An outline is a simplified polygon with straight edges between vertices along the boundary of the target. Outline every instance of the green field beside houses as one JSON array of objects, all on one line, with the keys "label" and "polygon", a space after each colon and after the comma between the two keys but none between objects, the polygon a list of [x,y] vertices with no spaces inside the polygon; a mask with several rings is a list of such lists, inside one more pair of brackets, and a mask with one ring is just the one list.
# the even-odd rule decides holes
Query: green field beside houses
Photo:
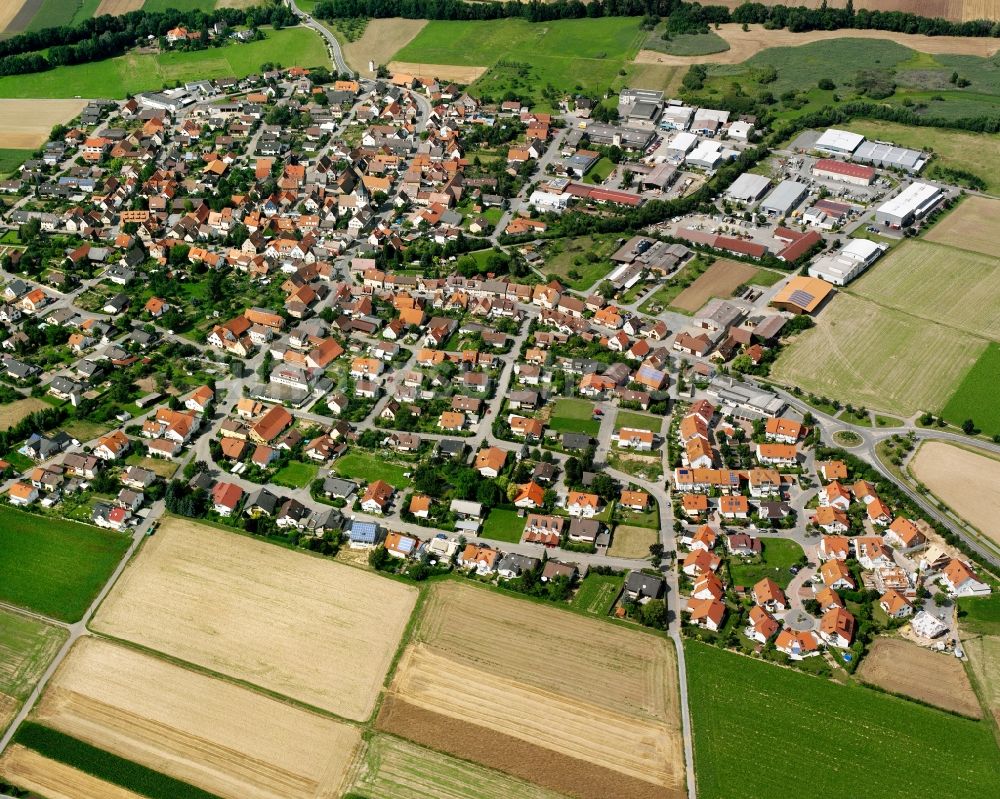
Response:
[{"label": "green field beside houses", "polygon": [[126,535],[104,531],[92,526],[26,513],[12,508],[0,506],[0,592],[0,601],[23,607],[62,621],[73,622],[81,617],[110,575],[129,546],[130,540]]},{"label": "green field beside houses", "polygon": [[784,797],[806,792],[811,796],[934,797],[941,799],[1000,795],[1000,773],[995,766],[1000,756],[990,723],[973,721],[852,684],[843,685],[690,640],[685,645],[699,799],[731,799],[735,797]]},{"label": "green field beside houses", "polygon": [[1000,434],[1000,404],[997,400],[998,390],[1000,386],[1000,345],[991,343],[964,377],[955,392],[944,407],[941,415],[948,421],[960,426],[968,419],[972,419],[976,427],[989,436]]},{"label": "green field beside houses", "polygon": [[262,64],[272,63],[284,66],[329,66],[329,59],[320,36],[307,28],[297,27],[276,31],[265,29],[266,39],[243,44],[232,42],[217,48],[193,51],[178,51],[155,54],[140,54],[134,53],[90,63],[55,68],[47,71],[0,78],[0,98],[50,98],[99,97],[122,98],[129,94],[160,89],[193,80],[234,76],[241,77],[259,71]]}]

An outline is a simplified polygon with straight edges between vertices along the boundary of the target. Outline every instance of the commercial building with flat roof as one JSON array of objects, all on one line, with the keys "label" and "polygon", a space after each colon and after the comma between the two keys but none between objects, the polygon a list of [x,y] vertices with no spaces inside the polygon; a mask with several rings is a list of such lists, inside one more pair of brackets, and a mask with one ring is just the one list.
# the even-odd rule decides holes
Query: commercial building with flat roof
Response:
[{"label": "commercial building with flat roof", "polygon": [[920,151],[897,147],[888,143],[867,141],[863,143],[854,153],[852,157],[855,161],[884,168],[897,168],[914,173],[919,173],[927,161],[926,156]]},{"label": "commercial building with flat roof", "polygon": [[933,209],[944,197],[944,190],[934,185],[920,182],[915,182],[904,189],[900,194],[884,203],[876,209],[876,222],[896,228],[901,228],[907,226],[917,219],[921,218]]},{"label": "commercial building with flat roof", "polygon": [[758,201],[767,192],[771,185],[770,179],[765,176],[747,172],[738,177],[725,192],[725,196],[734,201],[744,203],[752,203]]},{"label": "commercial building with flat roof", "polygon": [[795,209],[805,198],[808,194],[808,186],[795,180],[784,180],[760,203],[760,208],[767,213],[778,216],[785,216]]},{"label": "commercial building with flat roof", "polygon": [[813,167],[812,172],[815,177],[850,183],[857,185],[868,186],[873,182],[876,173],[874,168],[860,164],[849,163],[832,159],[820,159]]},{"label": "commercial building with flat roof", "polygon": [[863,239],[853,239],[837,253],[819,259],[810,266],[808,273],[811,277],[819,278],[834,285],[841,286],[845,285],[860,275],[888,249],[886,245]]},{"label": "commercial building with flat roof", "polygon": [[864,136],[847,131],[836,129],[827,129],[819,138],[814,145],[817,150],[840,155],[852,155],[864,141]]}]

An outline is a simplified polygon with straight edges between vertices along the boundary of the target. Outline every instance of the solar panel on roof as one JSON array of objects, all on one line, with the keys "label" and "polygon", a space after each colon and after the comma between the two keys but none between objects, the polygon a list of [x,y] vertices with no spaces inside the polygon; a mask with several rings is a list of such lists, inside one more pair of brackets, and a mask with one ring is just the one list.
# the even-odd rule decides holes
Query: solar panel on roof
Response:
[{"label": "solar panel on roof", "polygon": [[814,300],[814,296],[805,290],[797,289],[792,292],[789,297],[789,301],[793,302],[793,303],[802,307],[806,307]]}]

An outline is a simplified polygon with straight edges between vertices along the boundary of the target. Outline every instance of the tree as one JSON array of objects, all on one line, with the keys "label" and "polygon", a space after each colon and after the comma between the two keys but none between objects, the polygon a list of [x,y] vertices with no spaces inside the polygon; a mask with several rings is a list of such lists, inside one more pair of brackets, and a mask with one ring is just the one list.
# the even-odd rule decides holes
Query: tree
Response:
[{"label": "tree", "polygon": [[966,419],[962,424],[962,428],[963,432],[967,435],[973,435],[976,431],[975,422],[971,419]]},{"label": "tree", "polygon": [[662,629],[666,628],[667,620],[667,610],[664,600],[651,600],[641,606],[640,615],[642,623],[647,626]]},{"label": "tree", "polygon": [[831,79],[827,78],[821,78],[818,83],[818,88],[822,90],[832,90],[836,88],[835,83]]},{"label": "tree", "polygon": [[369,554],[368,561],[370,566],[377,571],[385,568],[389,560],[390,556],[384,546],[378,546],[371,550]]}]

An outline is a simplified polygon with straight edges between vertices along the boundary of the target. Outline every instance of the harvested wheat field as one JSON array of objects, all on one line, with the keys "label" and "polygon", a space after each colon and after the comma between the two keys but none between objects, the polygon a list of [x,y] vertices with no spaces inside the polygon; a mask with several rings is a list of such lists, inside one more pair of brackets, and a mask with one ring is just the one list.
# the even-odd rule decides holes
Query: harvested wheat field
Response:
[{"label": "harvested wheat field", "polygon": [[909,641],[883,638],[876,641],[867,655],[857,673],[860,680],[893,693],[905,695],[937,707],[977,719],[982,717],[981,708],[961,662],[952,656],[934,652]]},{"label": "harvested wheat field", "polygon": [[355,41],[343,44],[343,53],[347,63],[364,76],[372,78],[375,74],[368,69],[368,61],[374,61],[376,65],[385,64],[399,51],[415,38],[427,23],[425,19],[408,19],[396,17],[369,20],[361,37]]},{"label": "harvested wheat field", "polygon": [[55,125],[65,123],[77,116],[88,102],[83,99],[0,99],[0,140],[4,148],[19,149],[35,149],[47,140],[51,130]]},{"label": "harvested wheat field", "polygon": [[962,200],[959,206],[931,228],[924,238],[930,241],[992,256],[996,256],[996,240],[995,231],[1000,229],[1000,200],[977,196],[969,196]]},{"label": "harvested wheat field", "polygon": [[634,62],[679,66],[699,63],[740,64],[763,50],[778,47],[795,47],[819,41],[847,39],[887,39],[914,50],[926,53],[968,55],[990,57],[1000,49],[1000,43],[996,39],[950,36],[931,36],[872,30],[844,30],[826,31],[822,30],[794,33],[787,30],[767,30],[759,25],[751,25],[746,32],[739,23],[726,23],[714,31],[730,45],[729,51],[697,56],[677,56],[650,50],[640,50]]},{"label": "harvested wheat field", "polygon": [[133,11],[141,9],[145,0],[102,0],[94,13],[94,16],[109,15],[121,15]]},{"label": "harvested wheat field", "polygon": [[[914,14],[930,18],[941,18],[953,21],[965,21],[979,19],[1000,19],[1000,3],[996,0],[856,0],[853,6],[857,9],[888,12],[895,11]],[[715,0],[714,4],[733,9],[745,3],[747,0]],[[820,7],[822,0],[802,0],[793,4],[815,9]],[[764,5],[791,5],[785,0],[762,0]],[[829,3],[830,7],[843,8],[846,4],[846,0],[834,0]]]},{"label": "harvested wheat field", "polygon": [[0,4],[0,32],[6,31],[11,22],[16,18],[22,7],[25,3],[25,0],[7,0]]},{"label": "harvested wheat field", "polygon": [[992,541],[1000,544],[1000,491],[996,490],[1000,482],[1000,461],[956,446],[937,441],[927,441],[921,445],[909,465],[910,472],[937,497]]},{"label": "harvested wheat field", "polygon": [[357,721],[369,716],[416,600],[416,589],[372,574],[183,519],[168,518],[128,567],[95,618],[93,628]]},{"label": "harvested wheat field", "polygon": [[963,644],[984,702],[991,712],[995,720],[1000,724],[1000,680],[996,679],[1000,671],[1000,636],[979,636],[974,638],[964,640]]},{"label": "harvested wheat field", "polygon": [[[672,649],[666,639],[452,582],[434,587],[413,642],[404,655],[378,721],[380,728],[465,759],[470,759],[556,791],[587,799],[616,795],[635,797],[674,797],[683,793],[683,767],[677,703],[678,687]],[[445,692],[445,685],[466,686],[470,689]]]},{"label": "harvested wheat field", "polygon": [[51,406],[40,398],[29,397],[0,406],[0,431],[6,430],[13,426],[32,413]]},{"label": "harvested wheat field", "polygon": [[463,84],[469,84],[475,81],[487,71],[489,67],[479,66],[464,66],[441,64],[428,64],[412,62],[392,61],[388,64],[389,70],[394,73],[399,72],[424,77],[457,82]]},{"label": "harvested wheat field", "polygon": [[738,286],[751,280],[757,273],[758,269],[747,264],[726,259],[719,259],[678,295],[670,305],[693,312],[698,311],[712,297],[729,297]]},{"label": "harvested wheat field", "polygon": [[251,690],[183,668],[123,646],[91,638],[83,638],[60,667],[32,717],[39,722],[115,754],[201,788],[225,799],[315,799],[339,796],[346,772],[361,736],[357,728],[290,705]]},{"label": "harvested wheat field", "polygon": [[23,789],[38,793],[50,799],[143,799],[140,795],[99,779],[16,744],[8,747],[0,758],[0,778]]}]

